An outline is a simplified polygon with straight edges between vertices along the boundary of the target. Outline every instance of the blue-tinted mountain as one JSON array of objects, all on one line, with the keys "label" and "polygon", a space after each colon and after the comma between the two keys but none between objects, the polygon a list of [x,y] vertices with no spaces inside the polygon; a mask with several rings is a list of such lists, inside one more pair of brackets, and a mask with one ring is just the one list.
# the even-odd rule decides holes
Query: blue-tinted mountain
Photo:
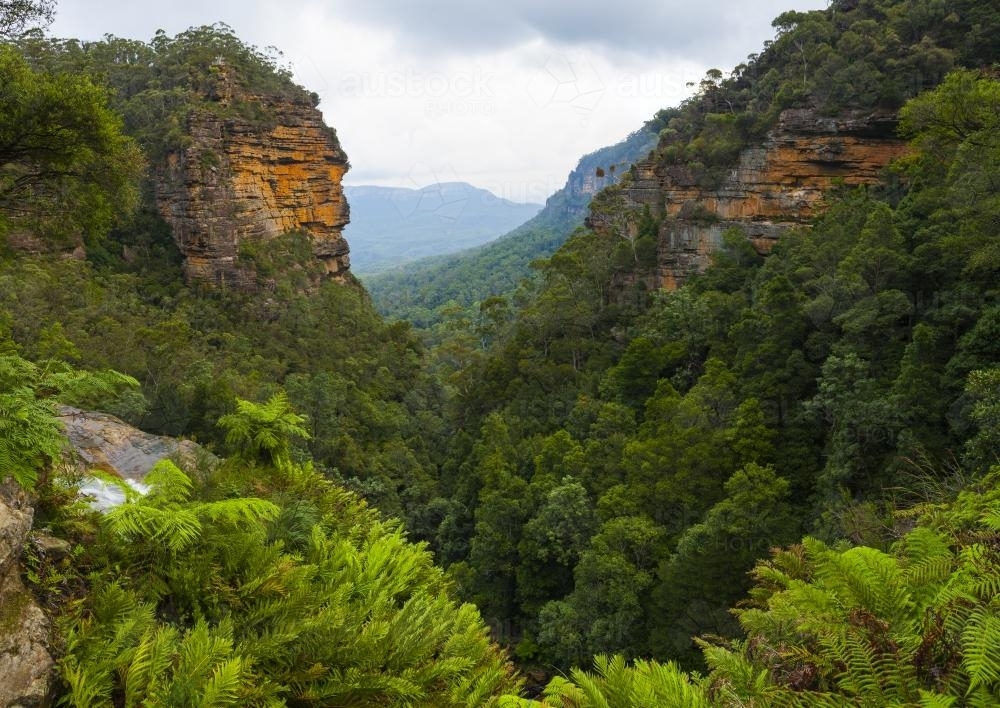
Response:
[{"label": "blue-tinted mountain", "polygon": [[351,221],[346,234],[351,245],[352,271],[360,275],[375,272],[422,258],[461,251],[493,240],[537,214],[542,205],[529,203],[517,203],[501,198],[486,190],[461,182],[434,183],[420,189],[373,186],[349,186],[344,188],[351,208]]},{"label": "blue-tinted mountain", "polygon": [[[426,326],[439,319],[434,311],[447,303],[453,302],[465,307],[491,296],[511,292],[531,271],[530,262],[551,255],[584,220],[591,200],[599,191],[617,182],[633,162],[647,155],[656,145],[658,128],[652,122],[614,145],[601,148],[582,157],[567,179],[565,186],[550,197],[540,212],[498,240],[458,254],[428,259],[367,278],[365,283],[378,309],[387,316],[411,320],[419,326]],[[357,251],[357,237],[349,235],[353,254]]]}]

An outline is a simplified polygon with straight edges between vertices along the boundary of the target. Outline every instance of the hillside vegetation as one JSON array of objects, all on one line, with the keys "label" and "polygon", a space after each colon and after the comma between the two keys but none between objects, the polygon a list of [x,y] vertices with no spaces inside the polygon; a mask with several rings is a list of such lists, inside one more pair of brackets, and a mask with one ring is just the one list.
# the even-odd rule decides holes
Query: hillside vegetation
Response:
[{"label": "hillside vegetation", "polygon": [[656,124],[651,122],[622,141],[582,157],[563,188],[548,198],[541,212],[494,242],[453,256],[425,260],[367,278],[365,284],[381,314],[389,318],[409,321],[417,327],[431,329],[448,321],[459,311],[466,317],[474,316],[478,304],[492,297],[511,293],[532,273],[531,264],[538,259],[550,256],[582,222],[593,194],[587,183],[602,185],[615,183],[633,161],[644,155],[655,145]]},{"label": "hillside vegetation", "polygon": [[[142,170],[184,137],[184,119],[222,58],[248,90],[310,100],[270,59],[218,26],[142,42],[112,38],[91,45],[30,34],[1,47],[0,150],[9,145],[0,180],[10,199],[0,202],[0,465],[34,499],[36,524],[70,543],[64,558],[25,553],[24,578],[54,621],[58,699],[72,706],[330,706],[995,705],[1000,702],[1000,497],[1000,184],[1000,83],[995,72],[1000,12],[984,4],[927,0],[836,0],[827,10],[779,16],[777,38],[728,78],[710,72],[695,98],[658,116],[658,155],[715,174],[791,105],[830,111],[900,108],[900,131],[911,149],[878,186],[834,189],[824,214],[762,256],[740,235],[732,233],[709,269],[674,292],[650,292],[644,284],[656,258],[610,232],[575,231],[512,297],[469,291],[429,351],[405,322],[384,322],[356,282],[307,288],[305,235],[289,233],[254,253],[268,289],[248,294],[184,284],[172,236],[150,205]],[[76,499],[75,484],[90,471],[63,456],[56,402],[111,411],[148,430],[195,438],[223,458],[180,466],[163,461],[146,478],[152,490],[101,516]]]}]

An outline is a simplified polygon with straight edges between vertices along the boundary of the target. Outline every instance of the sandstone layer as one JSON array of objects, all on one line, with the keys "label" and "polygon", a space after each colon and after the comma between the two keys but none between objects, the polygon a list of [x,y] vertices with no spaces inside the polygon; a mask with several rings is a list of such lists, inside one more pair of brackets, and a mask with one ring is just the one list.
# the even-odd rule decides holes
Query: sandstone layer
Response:
[{"label": "sandstone layer", "polygon": [[[784,110],[775,129],[760,143],[743,149],[737,164],[719,186],[710,190],[699,184],[687,165],[666,164],[654,156],[636,163],[620,197],[624,200],[626,232],[634,229],[638,216],[646,205],[659,221],[655,286],[670,289],[678,288],[690,274],[704,270],[710,264],[712,252],[721,245],[723,233],[732,228],[740,229],[760,252],[767,252],[783,233],[814,218],[823,207],[824,196],[835,184],[854,185],[878,183],[887,164],[905,152],[905,142],[897,138],[895,115],[878,113],[844,115],[836,118],[822,117],[807,109]],[[616,227],[608,216],[593,214],[587,222],[594,228]]]},{"label": "sandstone layer", "polygon": [[[195,109],[188,118],[186,147],[171,153],[156,172],[155,187],[157,207],[172,230],[174,239],[183,255],[187,279],[244,289],[253,288],[254,272],[239,257],[242,245],[248,242],[268,240],[296,230],[310,235],[314,256],[322,263],[325,276],[338,280],[346,279],[349,272],[349,247],[341,232],[349,221],[349,209],[340,184],[349,164],[333,130],[325,125],[321,114],[307,98],[241,96],[243,111],[226,111],[226,97],[216,109]],[[256,107],[264,119],[255,118],[246,106]]]}]

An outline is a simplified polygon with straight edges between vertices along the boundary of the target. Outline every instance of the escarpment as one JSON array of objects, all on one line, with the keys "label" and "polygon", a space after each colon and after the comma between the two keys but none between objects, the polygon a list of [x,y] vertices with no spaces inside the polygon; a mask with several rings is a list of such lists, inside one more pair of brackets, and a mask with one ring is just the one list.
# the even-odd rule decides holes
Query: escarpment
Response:
[{"label": "escarpment", "polygon": [[743,148],[736,165],[716,184],[708,184],[687,164],[670,164],[655,154],[636,163],[619,193],[608,197],[618,203],[595,206],[587,225],[597,229],[616,228],[626,237],[635,237],[640,215],[647,209],[659,221],[654,286],[675,290],[692,274],[702,271],[710,264],[712,252],[721,245],[723,233],[732,228],[740,229],[761,253],[768,251],[783,233],[812,219],[822,208],[825,193],[838,184],[853,186],[878,182],[886,165],[905,151],[905,142],[896,137],[896,116],[891,113],[853,113],[833,118],[823,117],[808,109],[790,109],[781,113],[778,124],[763,141]]},{"label": "escarpment", "polygon": [[[349,247],[341,232],[349,221],[349,209],[341,183],[349,164],[333,130],[325,125],[321,114],[306,97],[248,95],[220,99],[222,110],[195,109],[188,115],[184,146],[169,152],[155,171],[154,185],[157,208],[172,230],[175,241],[184,257],[184,268],[187,279],[251,290],[256,279],[252,266],[240,259],[241,248],[250,242],[266,241],[289,232],[303,232],[310,237],[313,255],[321,263],[321,276],[343,281],[349,276]],[[226,111],[227,103],[239,100],[243,110]]]}]

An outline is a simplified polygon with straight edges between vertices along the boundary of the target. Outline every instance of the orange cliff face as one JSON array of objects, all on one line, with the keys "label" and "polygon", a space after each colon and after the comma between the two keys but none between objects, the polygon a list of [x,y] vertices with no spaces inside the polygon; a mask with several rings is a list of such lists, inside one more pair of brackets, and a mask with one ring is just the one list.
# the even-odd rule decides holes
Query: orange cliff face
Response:
[{"label": "orange cliff face", "polygon": [[784,110],[777,126],[762,143],[743,149],[737,164],[717,188],[707,189],[699,185],[687,166],[661,163],[656,156],[637,163],[618,200],[626,215],[625,220],[592,214],[587,223],[594,228],[618,228],[624,237],[634,237],[639,214],[647,206],[660,221],[654,286],[674,290],[690,275],[702,271],[710,264],[713,251],[721,245],[723,232],[734,227],[740,229],[761,253],[767,252],[785,231],[808,222],[822,210],[824,194],[838,182],[849,186],[878,183],[885,166],[905,152],[906,144],[895,136],[896,118],[890,114],[859,114],[827,119],[807,109]]},{"label": "orange cliff face", "polygon": [[249,240],[267,240],[292,231],[303,231],[311,237],[313,254],[321,263],[326,277],[342,281],[349,277],[349,247],[341,232],[349,221],[349,208],[340,183],[349,165],[334,132],[324,124],[320,112],[305,99],[252,96],[244,100],[258,103],[270,117],[263,125],[232,114],[224,117],[205,111],[192,112],[188,120],[189,146],[171,154],[157,171],[155,185],[157,208],[170,226],[184,260],[186,278],[243,289],[253,289],[255,280],[253,269],[239,260],[240,245]]}]

